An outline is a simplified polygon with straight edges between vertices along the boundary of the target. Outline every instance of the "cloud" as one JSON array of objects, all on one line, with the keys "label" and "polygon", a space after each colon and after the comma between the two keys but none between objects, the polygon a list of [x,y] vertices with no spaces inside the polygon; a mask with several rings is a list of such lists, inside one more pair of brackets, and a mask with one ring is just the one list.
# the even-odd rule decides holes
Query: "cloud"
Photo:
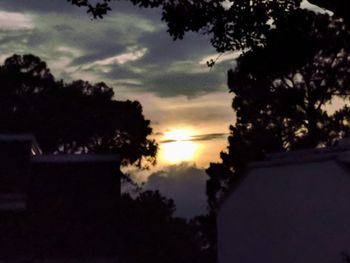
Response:
[{"label": "cloud", "polygon": [[212,54],[207,56],[200,60],[199,64],[202,65],[206,65],[208,61],[212,61],[211,60],[215,61],[215,63],[216,65],[223,62],[235,60],[241,56],[244,51],[234,51],[232,52],[228,52],[220,54]]},{"label": "cloud", "polygon": [[34,25],[33,20],[31,16],[26,14],[14,12],[0,11],[0,26],[1,30],[24,30],[33,29]]},{"label": "cloud", "polygon": [[205,191],[207,176],[204,170],[198,168],[185,163],[182,164],[171,166],[161,171],[156,172],[150,175],[147,182],[144,187],[151,190],[158,190],[165,196],[174,200],[177,208],[176,215],[183,217],[189,218],[206,213],[206,196]]},{"label": "cloud", "polygon": [[25,12],[34,10],[38,12],[44,13],[53,12],[66,12],[64,13],[71,12],[82,12],[80,13],[86,12],[79,8],[75,8],[65,0],[64,1],[60,0],[49,0],[51,1],[43,0],[12,0],[10,1],[1,1],[0,5],[2,9],[14,11],[19,12]]},{"label": "cloud", "polygon": [[166,72],[166,70],[156,72],[146,76],[145,85],[148,91],[156,93],[159,97],[171,97],[180,95],[184,95],[189,98],[193,98],[199,96],[209,93],[221,90],[226,90],[226,78],[224,74],[210,74],[210,72],[200,73],[188,73],[184,67],[183,72]]},{"label": "cloud", "polygon": [[220,63],[210,70],[206,65],[200,62],[208,57],[208,54],[215,54],[215,50],[211,46],[208,38],[199,34],[189,33],[182,41],[173,41],[166,31],[166,25],[161,22],[161,16],[158,9],[140,9],[128,3],[115,1],[113,10],[109,16],[102,20],[92,20],[82,11],[73,7],[65,1],[52,0],[48,5],[46,1],[41,0],[22,3],[18,0],[6,2],[0,2],[0,8],[6,9],[8,13],[14,13],[24,17],[30,13],[31,23],[21,26],[35,27],[31,30],[20,30],[0,35],[0,48],[3,54],[19,53],[20,54],[31,53],[39,56],[48,63],[56,77],[70,81],[76,78],[84,78],[91,81],[104,82],[120,91],[129,91],[134,93],[147,92],[152,93],[159,97],[165,98],[183,95],[191,99],[218,91],[226,91],[226,72],[231,66],[232,60],[224,54]]},{"label": "cloud", "polygon": [[[194,135],[189,138],[183,141],[209,141],[219,139],[227,138],[229,134],[230,133],[208,133],[210,134],[206,134]],[[161,143],[168,143],[175,142],[178,140],[167,139],[169,140],[163,140],[159,142]],[[162,133],[159,135],[163,135]]]},{"label": "cloud", "polygon": [[149,92],[163,98],[183,95],[189,98],[193,98],[214,92],[226,90],[226,70],[231,67],[228,59],[216,66],[210,71],[206,65],[199,64],[208,54],[215,53],[209,42],[208,38],[195,34],[187,34],[184,40],[174,42],[169,35],[157,9],[139,9],[135,6],[117,1],[111,14],[102,20],[91,20],[84,12],[72,11],[76,9],[64,1],[60,4],[58,0],[52,0],[49,5],[44,1],[40,0],[22,4],[17,0],[12,3],[0,3],[0,8],[7,7],[9,13],[15,13],[24,16],[28,13],[32,19],[33,30],[10,31],[15,33],[1,35],[0,42],[0,48],[4,54],[17,53],[22,54],[31,53],[39,56],[48,63],[57,78],[64,78],[67,82],[79,77],[98,82],[102,81],[120,91],[128,91],[136,93]]},{"label": "cloud", "polygon": [[212,133],[208,134],[196,135],[192,137],[192,141],[209,141],[218,139],[227,138],[228,134],[229,133]]},{"label": "cloud", "polygon": [[104,63],[109,64],[115,62],[119,64],[124,64],[124,63],[137,60],[143,57],[147,51],[147,48],[142,48],[142,49],[131,52],[126,53],[118,55],[114,57],[108,59],[108,61],[104,60],[103,62],[100,61],[101,64],[104,65]]},{"label": "cloud", "polygon": [[[232,96],[228,94],[226,82],[226,71],[234,65],[230,59],[220,62],[210,70],[206,65],[198,63],[215,52],[208,37],[193,33],[186,34],[184,40],[174,41],[166,31],[166,24],[161,22],[161,10],[136,8],[128,1],[112,1],[113,10],[104,20],[91,20],[83,9],[74,7],[65,0],[13,0],[9,1],[0,1],[0,11],[15,14],[19,22],[0,29],[0,39],[1,61],[15,53],[22,54],[31,53],[40,57],[46,62],[57,79],[62,78],[67,82],[79,78],[95,82],[103,81],[115,89],[117,99],[136,99],[142,103],[145,115],[152,123],[155,131],[161,133],[170,128],[183,125],[195,128],[202,136],[195,139],[202,140],[210,139],[204,137],[227,130],[228,125],[234,121],[231,105]],[[227,141],[220,142],[214,138],[208,144],[212,143],[201,159],[196,162],[198,167],[205,167],[209,161],[218,158],[218,153]],[[91,67],[87,68],[86,65],[97,63]]]},{"label": "cloud", "polygon": [[191,33],[186,34],[185,38],[179,41],[174,41],[165,30],[160,30],[151,34],[145,34],[139,39],[145,46],[149,47],[149,53],[144,57],[144,62],[148,64],[167,65],[171,64],[175,61],[192,61],[196,63],[198,59],[206,55],[211,53],[215,53],[214,49],[209,43],[210,40],[206,37],[199,34]]},{"label": "cloud", "polygon": [[111,65],[118,64],[122,65],[128,62],[134,61],[139,59],[143,57],[147,51],[147,48],[142,48],[137,50],[125,53],[119,54],[115,56],[96,61],[82,67],[84,68],[82,69],[89,68],[96,66],[107,66]]},{"label": "cloud", "polygon": [[135,85],[139,86],[142,85],[142,82],[138,80],[134,79],[129,79],[125,78],[127,79],[118,79],[116,82],[117,85]]}]

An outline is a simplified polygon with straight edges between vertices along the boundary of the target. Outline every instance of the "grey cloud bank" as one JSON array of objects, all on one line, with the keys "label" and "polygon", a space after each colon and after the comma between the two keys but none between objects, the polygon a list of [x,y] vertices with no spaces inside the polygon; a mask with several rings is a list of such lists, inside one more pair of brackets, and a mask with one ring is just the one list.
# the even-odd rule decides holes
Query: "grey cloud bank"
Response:
[{"label": "grey cloud bank", "polygon": [[189,218],[206,213],[206,199],[205,188],[207,177],[205,171],[189,164],[183,163],[183,164],[171,166],[164,170],[151,174],[144,188],[153,190],[157,189],[169,198],[172,198],[175,202],[177,208],[176,211],[176,215],[183,217]]},{"label": "grey cloud bank", "polygon": [[[184,40],[174,42],[167,33],[165,25],[161,23],[159,10],[153,9],[140,9],[125,2],[116,2],[113,12],[103,20],[91,20],[84,11],[74,7],[65,1],[60,0],[46,1],[17,1],[0,2],[0,14],[6,14],[8,21],[18,21],[10,34],[8,22],[0,18],[1,32],[0,49],[3,56],[15,53],[32,53],[39,56],[54,66],[53,71],[60,77],[71,80],[79,77],[94,81],[104,81],[118,89],[119,79],[133,79],[137,80],[138,85],[123,82],[122,89],[129,89],[134,92],[147,91],[162,97],[169,97],[183,95],[190,97],[194,97],[225,89],[225,72],[230,66],[230,62],[224,62],[224,67],[219,66],[212,72],[204,65],[198,63],[210,54],[215,53],[207,38],[196,34],[188,34]],[[146,49],[145,55],[121,65],[116,60],[107,65],[100,65],[96,64],[92,67],[86,67],[86,65],[130,52],[131,49]],[[71,54],[59,51],[60,46],[72,50]],[[54,62],[58,60],[65,63],[60,66]]]}]

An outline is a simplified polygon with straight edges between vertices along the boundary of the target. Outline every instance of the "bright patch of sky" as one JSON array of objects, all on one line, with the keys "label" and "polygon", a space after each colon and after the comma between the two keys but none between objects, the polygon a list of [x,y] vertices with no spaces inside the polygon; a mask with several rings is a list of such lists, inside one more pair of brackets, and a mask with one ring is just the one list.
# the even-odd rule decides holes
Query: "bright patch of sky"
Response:
[{"label": "bright patch of sky", "polygon": [[332,12],[323,8],[321,8],[315,5],[311,4],[306,0],[303,0],[301,4],[301,7],[307,9],[311,10],[318,13],[327,13],[331,15],[333,14]]},{"label": "bright patch of sky", "polygon": [[147,48],[143,48],[141,49],[125,53],[119,54],[115,56],[100,60],[94,62],[88,65],[88,67],[97,66],[101,65],[102,66],[112,65],[117,63],[118,64],[125,64],[125,63],[137,60],[141,58],[146,54],[147,50]]},{"label": "bright patch of sky", "polygon": [[31,15],[15,12],[0,11],[0,28],[3,30],[14,30],[33,29],[34,27],[34,23]]},{"label": "bright patch of sky", "polygon": [[211,60],[215,61],[215,63],[216,65],[223,62],[228,61],[232,61],[238,59],[241,54],[242,56],[242,51],[234,51],[232,52],[228,52],[221,54],[212,54],[208,56],[207,56],[200,61],[199,64],[204,65],[206,65],[208,61],[212,61]]}]

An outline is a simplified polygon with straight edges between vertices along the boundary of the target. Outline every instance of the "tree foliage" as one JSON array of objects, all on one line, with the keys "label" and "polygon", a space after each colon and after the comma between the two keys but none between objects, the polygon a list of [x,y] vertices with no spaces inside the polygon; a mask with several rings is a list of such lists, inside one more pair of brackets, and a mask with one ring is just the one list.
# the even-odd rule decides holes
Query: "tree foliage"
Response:
[{"label": "tree foliage", "polygon": [[235,125],[230,127],[231,133],[229,140],[228,152],[221,154],[222,164],[212,164],[208,170],[210,178],[207,189],[210,203],[214,208],[217,201],[230,184],[238,179],[247,162],[262,159],[267,152],[286,151],[334,144],[338,139],[349,134],[349,109],[346,105],[333,114],[328,111],[326,107],[335,98],[348,99],[350,94],[350,57],[349,48],[346,44],[350,36],[349,31],[340,20],[331,19],[328,15],[322,15],[304,10],[297,10],[278,22],[276,29],[272,30],[267,34],[266,45],[261,47],[256,47],[247,52],[238,59],[237,68],[228,72],[228,83],[229,89],[234,95],[232,106],[236,112],[237,120]]},{"label": "tree foliage", "polygon": [[[220,0],[210,0],[212,1],[200,0],[196,1],[188,0],[173,1],[167,0],[130,0],[131,4],[141,7],[160,8],[162,11],[162,20],[167,23],[169,34],[175,39],[182,39],[186,32],[192,31],[197,32],[211,36],[211,42],[218,52],[223,52],[241,49],[249,48],[253,46],[265,44],[266,34],[278,19],[286,14],[299,7],[301,0],[269,0],[263,1],[257,0],[253,1],[239,0],[232,1]],[[74,5],[87,8],[87,12],[92,14],[93,18],[103,18],[106,13],[111,10],[110,4],[112,0],[103,0],[99,1],[94,5],[89,0],[67,0]]]},{"label": "tree foliage", "polygon": [[[151,8],[162,8],[162,19],[168,24],[168,31],[174,39],[182,38],[186,32],[193,31],[211,35],[211,42],[218,52],[222,52],[247,48],[254,46],[263,44],[266,38],[266,34],[275,24],[282,17],[300,7],[301,0],[266,0],[262,1],[258,0],[249,1],[243,0],[210,0],[212,1],[200,0],[196,1],[188,0],[171,1],[167,0],[129,0],[132,4],[140,7]],[[349,26],[350,18],[350,3],[346,0],[311,0],[310,2],[316,5],[334,12],[336,16],[342,18]],[[112,0],[91,1],[87,0],[66,0],[74,5],[85,8],[94,18],[103,18],[111,9],[111,4]]]},{"label": "tree foliage", "polygon": [[56,81],[44,62],[38,57],[31,55],[14,55],[5,60],[5,64],[0,67],[0,132],[7,133],[33,132],[45,153],[100,153],[115,152],[121,154],[124,164],[135,164],[139,166],[144,166],[155,162],[155,158],[157,147],[156,143],[148,138],[152,131],[149,121],[145,119],[142,113],[142,107],[138,101],[118,101],[114,99],[114,93],[112,88],[103,83],[92,84],[86,81],[79,80],[68,83],[61,81]]},{"label": "tree foliage", "polygon": [[[129,0],[135,5],[142,7],[163,7],[163,19],[170,24],[180,24],[179,19],[171,15],[179,12],[185,15],[186,18],[190,17],[190,14],[194,14],[209,10],[208,7],[212,5],[216,8],[219,5],[228,6],[233,3],[237,7],[237,11],[241,11],[247,15],[254,13],[253,7],[258,6],[260,7],[267,6],[274,8],[278,2],[283,4],[283,1],[277,0],[268,0],[264,1],[254,0],[255,1],[219,0],[208,1],[202,0],[195,1],[185,0],[174,1],[166,0]],[[333,12],[338,17],[343,18],[345,22],[349,25],[350,21],[350,3],[346,0],[309,0],[310,3]],[[83,7],[95,18],[102,18],[111,10],[111,4],[112,0],[100,0],[96,1],[84,0],[66,0],[79,7]],[[206,26],[205,21],[209,22],[206,17],[195,16],[190,19],[194,22],[192,26],[188,26],[185,31],[192,30],[198,31],[201,28]],[[299,5],[301,1],[295,0],[294,3],[290,1],[294,5]],[[232,21],[235,22],[242,22],[242,19]],[[273,9],[265,9],[266,12]],[[250,19],[250,17],[245,17],[245,19]],[[289,0],[285,0],[284,2],[289,2]],[[182,26],[186,24],[185,21]]]},{"label": "tree foliage", "polygon": [[118,235],[119,239],[119,249],[118,253],[124,262],[131,262],[146,263],[150,262],[169,263],[185,262],[192,263],[197,263],[215,262],[210,260],[202,252],[201,244],[196,237],[197,228],[195,229],[184,219],[174,217],[175,206],[172,200],[165,198],[157,191],[147,191],[139,193],[141,194],[134,199],[127,195],[122,196],[120,211],[123,211],[120,215],[120,227]]},{"label": "tree foliage", "polygon": [[350,2],[346,0],[309,0],[310,3],[321,7],[331,11],[338,17],[339,17],[343,18],[345,23],[349,26],[350,26]]}]

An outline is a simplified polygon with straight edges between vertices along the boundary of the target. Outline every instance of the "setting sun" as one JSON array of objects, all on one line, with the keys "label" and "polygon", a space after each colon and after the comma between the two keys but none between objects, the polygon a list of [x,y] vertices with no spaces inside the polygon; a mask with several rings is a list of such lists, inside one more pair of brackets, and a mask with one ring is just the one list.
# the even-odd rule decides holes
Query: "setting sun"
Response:
[{"label": "setting sun", "polygon": [[163,138],[164,140],[160,148],[160,158],[164,160],[165,162],[170,163],[176,163],[193,160],[195,159],[198,148],[198,144],[191,141],[191,137],[193,136],[193,132],[191,130],[183,129],[178,129],[176,130],[172,130],[166,133]]}]

